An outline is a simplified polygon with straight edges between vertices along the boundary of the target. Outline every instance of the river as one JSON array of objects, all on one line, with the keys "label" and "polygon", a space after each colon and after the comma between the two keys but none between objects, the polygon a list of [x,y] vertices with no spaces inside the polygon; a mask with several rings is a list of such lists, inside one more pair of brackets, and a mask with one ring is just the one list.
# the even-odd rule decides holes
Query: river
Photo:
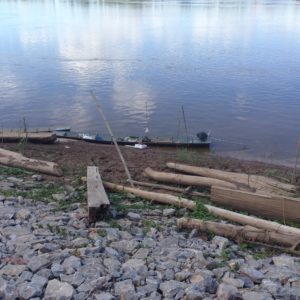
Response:
[{"label": "river", "polygon": [[[0,107],[2,128],[21,127],[24,116],[28,127],[67,125],[78,131],[105,131],[104,127],[90,95],[91,89],[97,95],[116,136],[144,134],[145,128],[149,129],[148,135],[186,135],[182,113],[183,106],[189,135],[210,130],[214,139],[213,152],[225,155],[292,165],[295,156],[297,143],[300,134],[300,2],[287,0],[243,1],[190,0],[180,1],[32,1],[20,1],[2,0],[0,4]],[[248,144],[247,150],[243,149],[236,143]]]}]

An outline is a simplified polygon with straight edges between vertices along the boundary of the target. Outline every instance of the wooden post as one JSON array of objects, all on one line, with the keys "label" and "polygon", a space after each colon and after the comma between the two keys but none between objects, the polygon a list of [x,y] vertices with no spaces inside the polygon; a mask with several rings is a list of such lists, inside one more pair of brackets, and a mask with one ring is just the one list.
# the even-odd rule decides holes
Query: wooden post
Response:
[{"label": "wooden post", "polygon": [[98,167],[90,166],[88,167],[87,168],[87,187],[88,213],[88,217],[90,222],[95,222],[99,216],[100,213],[107,208],[110,204],[109,200],[103,186],[100,174],[99,175]]},{"label": "wooden post", "polygon": [[132,180],[130,173],[128,169],[124,158],[122,154],[115,138],[112,131],[110,126],[100,105],[100,104],[92,90],[91,93],[91,95],[102,118],[110,135],[113,142],[115,146],[120,158],[126,173],[129,182],[132,187],[134,186]]}]

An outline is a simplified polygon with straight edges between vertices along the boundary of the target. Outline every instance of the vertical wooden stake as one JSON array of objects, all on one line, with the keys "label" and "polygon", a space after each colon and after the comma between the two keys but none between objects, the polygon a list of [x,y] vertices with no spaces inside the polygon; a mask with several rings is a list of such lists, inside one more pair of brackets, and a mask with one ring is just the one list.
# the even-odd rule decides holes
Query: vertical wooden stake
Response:
[{"label": "vertical wooden stake", "polygon": [[124,158],[122,154],[115,138],[112,131],[110,126],[101,107],[99,102],[96,97],[92,90],[91,93],[91,95],[101,116],[105,124],[108,131],[115,146],[120,158],[124,168],[129,182],[132,187],[134,187],[134,185],[130,174],[128,169]]}]

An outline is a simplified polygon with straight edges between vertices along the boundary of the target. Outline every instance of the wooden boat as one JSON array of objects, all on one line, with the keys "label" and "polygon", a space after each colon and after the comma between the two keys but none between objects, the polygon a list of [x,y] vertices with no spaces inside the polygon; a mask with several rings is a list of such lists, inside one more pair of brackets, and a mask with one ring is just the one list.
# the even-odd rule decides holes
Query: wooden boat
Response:
[{"label": "wooden boat", "polygon": [[44,143],[49,144],[54,143],[57,137],[55,133],[51,132],[24,132],[8,130],[2,130],[4,131],[0,131],[0,142],[19,142],[24,141],[34,143]]},{"label": "wooden boat", "polygon": [[[185,147],[198,148],[202,147],[207,148],[210,146],[211,142],[209,135],[203,132],[194,137],[190,138],[189,140],[185,139],[176,140],[172,138],[165,139],[154,137],[155,138],[130,136],[122,138],[117,138],[117,143],[120,145],[128,145],[133,146],[136,144],[144,144],[148,146],[165,147]],[[80,140],[92,143],[105,144],[113,144],[111,137],[103,137],[98,134],[92,135],[84,133],[72,132],[64,132],[56,132],[57,138],[64,138],[69,139]]]}]

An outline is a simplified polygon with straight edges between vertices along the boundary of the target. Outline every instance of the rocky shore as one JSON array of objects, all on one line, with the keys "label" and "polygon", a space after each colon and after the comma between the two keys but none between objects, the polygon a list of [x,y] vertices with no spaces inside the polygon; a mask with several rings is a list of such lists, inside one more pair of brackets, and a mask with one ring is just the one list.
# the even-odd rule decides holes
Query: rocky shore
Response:
[{"label": "rocky shore", "polygon": [[253,300],[284,299],[300,299],[300,259],[283,253],[272,253],[266,249],[246,244],[239,245],[220,236],[204,236],[196,231],[188,232],[179,232],[176,227],[176,218],[189,214],[186,210],[146,203],[130,195],[110,194],[111,208],[103,220],[93,224],[88,224],[85,199],[85,185],[74,186],[43,181],[43,176],[24,173],[11,176],[8,171],[0,176],[0,299],[41,299],[50,300],[54,299],[67,300],[94,299],[98,300],[121,299],[127,300],[142,299],[184,299],[188,300],[209,299],[238,299]]}]

